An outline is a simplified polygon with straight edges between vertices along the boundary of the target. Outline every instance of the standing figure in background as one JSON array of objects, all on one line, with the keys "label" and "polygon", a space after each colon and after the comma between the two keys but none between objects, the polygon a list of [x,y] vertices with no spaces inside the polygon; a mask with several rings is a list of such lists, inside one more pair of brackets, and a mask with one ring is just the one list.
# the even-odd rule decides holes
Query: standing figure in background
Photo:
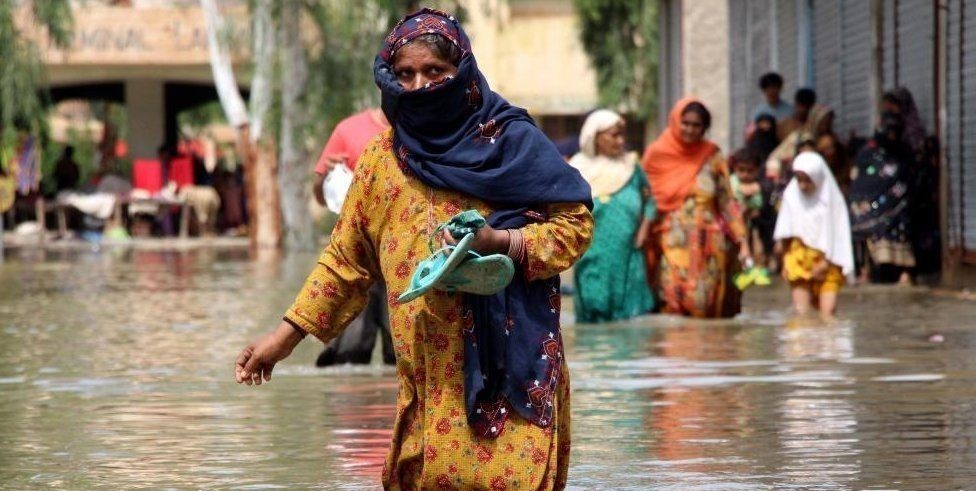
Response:
[{"label": "standing figure in background", "polygon": [[939,190],[940,154],[939,141],[934,137],[928,137],[920,118],[916,104],[912,95],[906,88],[898,88],[883,95],[882,109],[899,113],[904,117],[905,127],[902,138],[914,153],[916,163],[909,168],[910,194],[910,237],[916,262],[914,271],[916,279],[932,281],[941,270],[941,252],[940,205]]},{"label": "standing figure in background", "polygon": [[804,124],[790,132],[780,143],[767,158],[765,169],[767,178],[781,190],[788,184],[792,176],[791,171],[791,164],[794,157],[799,154],[802,146],[809,143],[815,149],[817,145],[817,141],[820,136],[832,134],[832,125],[834,117],[833,111],[829,106],[816,104],[809,111]]},{"label": "standing figure in background", "polygon": [[[366,364],[370,362],[378,334],[382,341],[382,355],[384,364],[395,364],[395,357],[390,330],[386,291],[382,281],[377,281],[370,290],[366,307],[338,338],[327,344],[316,360],[316,366],[326,366],[345,363]],[[354,171],[361,155],[369,142],[391,126],[380,109],[373,107],[338,122],[315,167],[316,177],[313,190],[314,195],[319,205],[325,205],[324,182],[329,173],[338,165],[343,165]]]},{"label": "standing figure in background", "polygon": [[911,147],[904,139],[905,121],[902,114],[890,110],[883,113],[879,130],[857,156],[850,191],[850,207],[853,220],[853,232],[856,239],[866,247],[866,256],[862,262],[861,282],[868,281],[871,267],[879,268],[878,273],[883,277],[897,274],[899,284],[911,284],[911,270],[915,265],[915,257],[911,246],[910,170],[915,164],[915,155]]},{"label": "standing figure in background", "polygon": [[802,88],[797,90],[794,96],[793,114],[789,117],[785,118],[777,118],[777,135],[781,141],[796,130],[806,126],[810,112],[816,104],[817,100],[817,96],[815,91],[809,88]]},{"label": "standing figure in background", "polygon": [[766,162],[770,154],[779,146],[780,142],[777,132],[777,120],[772,116],[768,114],[761,114],[754,119],[754,130],[746,141],[746,147],[754,153],[759,160],[760,170],[760,177],[764,178],[766,175]]},{"label": "standing figure in background", "polygon": [[847,155],[847,150],[834,131],[833,126],[835,118],[835,112],[827,106],[823,106],[811,116],[811,120],[816,120],[811,128],[815,149],[824,159],[842,193],[846,196],[850,181],[851,162]]},{"label": "standing figure in background", "polygon": [[64,150],[56,165],[53,176],[56,184],[56,194],[61,191],[77,189],[80,177],[80,169],[78,164],[74,158],[74,147],[69,145]]},{"label": "standing figure in background", "polygon": [[316,175],[314,184],[313,193],[318,203],[324,207],[326,203],[323,188],[324,182],[330,171],[340,164],[347,166],[350,170],[354,170],[362,153],[370,141],[377,135],[391,127],[380,108],[370,108],[343,119],[336,125],[319,158],[314,169]]},{"label": "standing figure in background", "polygon": [[619,114],[608,110],[597,110],[589,115],[583,125],[579,140],[580,150],[568,163],[578,170],[590,185],[593,199],[594,232],[591,246],[575,266],[575,288],[574,305],[577,321],[586,323],[616,321],[649,313],[655,303],[647,280],[644,254],[642,249],[649,235],[651,222],[655,217],[656,209],[648,182],[635,153],[625,151],[625,121]]},{"label": "standing figure in background", "polygon": [[836,310],[838,293],[846,278],[853,276],[854,266],[849,218],[845,200],[823,158],[817,153],[807,151],[797,156],[794,162],[794,175],[784,194],[775,229],[774,238],[784,242],[783,276],[791,285],[794,308],[800,316],[806,314],[812,306],[817,308],[824,317],[832,317]]},{"label": "standing figure in background", "polygon": [[751,122],[755,122],[761,115],[767,115],[771,116],[777,120],[785,120],[791,117],[794,113],[794,106],[780,98],[784,82],[782,77],[777,72],[770,72],[761,76],[759,82],[759,87],[763,94],[764,100],[755,107],[751,115]]},{"label": "standing figure in background", "polygon": [[739,260],[749,259],[749,253],[742,213],[731,192],[728,167],[717,146],[704,138],[711,121],[711,114],[700,101],[687,97],[677,102],[670,114],[668,126],[657,140],[648,147],[642,159],[660,215],[646,250],[650,278],[658,290],[663,312],[704,318],[731,317],[740,311],[740,292],[731,282],[733,275],[740,270]]}]

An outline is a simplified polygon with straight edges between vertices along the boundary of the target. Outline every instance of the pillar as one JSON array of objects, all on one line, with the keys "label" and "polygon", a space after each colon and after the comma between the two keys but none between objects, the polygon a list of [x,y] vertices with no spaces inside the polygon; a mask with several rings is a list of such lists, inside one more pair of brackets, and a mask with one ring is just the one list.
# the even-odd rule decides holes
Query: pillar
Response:
[{"label": "pillar", "polygon": [[709,138],[727,152],[731,150],[730,129],[731,92],[729,66],[729,29],[728,0],[684,0],[682,4],[681,20],[682,24],[681,54],[683,59],[682,83],[685,94],[699,97],[709,109],[712,116],[712,123]]},{"label": "pillar", "polygon": [[128,139],[130,154],[133,158],[156,158],[158,147],[164,142],[165,134],[164,81],[155,79],[135,79],[125,81],[125,97],[128,116]]}]

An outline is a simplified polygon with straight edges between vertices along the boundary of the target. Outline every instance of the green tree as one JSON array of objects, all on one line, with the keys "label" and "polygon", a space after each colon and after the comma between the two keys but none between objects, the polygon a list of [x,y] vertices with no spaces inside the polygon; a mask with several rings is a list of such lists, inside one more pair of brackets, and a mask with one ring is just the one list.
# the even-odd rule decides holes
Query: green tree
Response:
[{"label": "green tree", "polygon": [[46,33],[51,43],[56,47],[63,48],[69,45],[73,20],[69,0],[32,0],[26,1],[0,0],[0,126],[5,147],[10,145],[15,138],[18,129],[27,130],[34,134],[40,134],[46,131],[47,110],[44,98],[39,90],[43,85],[43,74],[40,51],[35,41],[24,32],[17,21],[19,17],[26,18],[38,31]]},{"label": "green tree", "polygon": [[[312,21],[314,42],[307,46],[308,73],[307,86],[303,99],[305,107],[313,108],[306,129],[309,140],[321,145],[336,123],[345,117],[367,107],[376,106],[379,101],[379,92],[374,83],[372,65],[383,38],[403,15],[420,9],[421,2],[414,0],[367,0],[359,2],[357,8],[349,8],[346,0],[305,0],[307,17]],[[464,20],[464,12],[457,0],[423,1],[423,5],[446,10]]]},{"label": "green tree", "polygon": [[[297,9],[281,9],[273,14],[279,29],[279,60],[280,114],[269,125],[275,128],[279,136],[279,184],[282,189],[281,202],[286,247],[294,249],[315,243],[317,232],[312,228],[307,206],[311,192],[310,164],[317,156],[336,123],[357,111],[378,104],[379,94],[373,79],[373,60],[385,35],[402,16],[419,8],[416,0],[361,0],[355,8],[350,8],[347,0],[302,0],[311,31],[308,38],[297,36],[303,26]],[[457,1],[427,2],[433,6],[458,12],[460,8]]]},{"label": "green tree", "polygon": [[[215,0],[200,0],[208,20],[212,62],[224,112],[231,124],[249,135],[245,147],[245,179],[252,208],[252,237],[258,248],[271,249],[283,241],[287,249],[307,249],[314,246],[317,233],[312,227],[308,205],[312,184],[311,166],[336,122],[358,110],[378,104],[379,95],[373,80],[372,63],[382,40],[392,25],[406,13],[416,9],[418,2],[411,0],[362,0],[353,9],[347,0],[286,0],[282,2],[250,0],[249,7],[252,41],[252,73],[250,99],[247,110],[238,90],[230,61],[228,41],[219,36],[225,29]],[[459,10],[457,0],[433,2],[443,8]]]},{"label": "green tree", "polygon": [[657,100],[658,38],[657,34],[658,0],[573,0],[580,22],[580,39],[596,72],[600,102],[606,107],[629,113],[645,121],[650,121],[656,114]]}]

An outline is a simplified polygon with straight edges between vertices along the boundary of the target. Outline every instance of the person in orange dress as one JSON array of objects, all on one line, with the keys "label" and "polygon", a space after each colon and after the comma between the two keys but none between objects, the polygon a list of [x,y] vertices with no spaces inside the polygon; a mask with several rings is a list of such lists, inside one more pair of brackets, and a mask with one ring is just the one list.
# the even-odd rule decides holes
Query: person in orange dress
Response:
[{"label": "person in orange dress", "polygon": [[716,145],[705,138],[712,116],[701,102],[687,97],[676,103],[669,116],[669,124],[660,137],[647,148],[642,159],[659,212],[652,239],[646,247],[648,276],[658,294],[663,312],[702,318],[732,317],[740,311],[740,293],[731,283],[732,277],[740,269],[739,261],[750,257],[741,210],[731,191],[727,164]]},{"label": "person in orange dress", "polygon": [[[454,17],[425,8],[398,23],[375,62],[374,71],[383,96],[382,107],[393,127],[373,140],[359,160],[349,193],[329,244],[278,328],[245,348],[236,362],[235,380],[250,385],[269,380],[275,364],[290,354],[307,332],[326,342],[336,337],[364,306],[369,287],[381,278],[386,283],[399,386],[392,442],[382,475],[384,489],[553,490],[566,488],[570,439],[569,382],[559,325],[559,273],[569,268],[588,248],[593,228],[590,189],[578,171],[569,166],[524,111],[492,92],[477,67],[469,42]],[[414,267],[429,254],[428,240],[442,223],[462,211],[474,209],[487,218],[488,224],[476,234],[472,248],[483,254],[507,254],[516,266],[515,278],[501,293],[483,296],[433,290],[411,302],[400,304],[396,299],[409,288]]]}]

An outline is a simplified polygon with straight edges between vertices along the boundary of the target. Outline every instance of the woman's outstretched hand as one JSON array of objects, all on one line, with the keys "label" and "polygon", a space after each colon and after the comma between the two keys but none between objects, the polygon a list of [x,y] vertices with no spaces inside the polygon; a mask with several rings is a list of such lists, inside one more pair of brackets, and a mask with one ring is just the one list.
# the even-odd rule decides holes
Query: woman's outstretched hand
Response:
[{"label": "woman's outstretched hand", "polygon": [[280,361],[287,357],[303,338],[301,334],[289,324],[283,321],[276,329],[244,348],[236,360],[235,377],[237,383],[243,383],[247,385],[261,385],[263,381],[270,381],[273,368]]}]

